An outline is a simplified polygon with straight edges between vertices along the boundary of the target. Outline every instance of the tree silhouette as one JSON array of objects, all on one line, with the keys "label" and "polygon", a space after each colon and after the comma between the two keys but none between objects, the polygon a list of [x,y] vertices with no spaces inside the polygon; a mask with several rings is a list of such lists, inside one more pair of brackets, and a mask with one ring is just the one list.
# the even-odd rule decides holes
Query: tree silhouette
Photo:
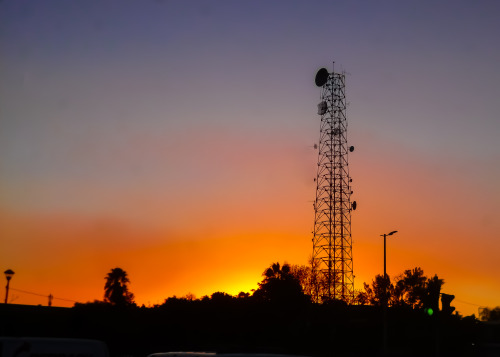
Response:
[{"label": "tree silhouette", "polygon": [[500,321],[500,306],[498,306],[494,308],[489,308],[487,307],[480,309],[479,316],[482,321]]},{"label": "tree silhouette", "polygon": [[134,304],[134,296],[128,289],[129,280],[126,272],[120,268],[117,267],[112,269],[105,277],[106,281],[104,289],[104,301],[113,304],[111,305],[121,306],[130,305]]},{"label": "tree silhouette", "polygon": [[371,286],[365,282],[364,285],[365,292],[358,293],[358,300],[369,303],[376,306],[381,306],[386,299],[390,301],[390,297],[393,295],[394,287],[390,281],[390,276],[385,277],[381,275],[377,275],[373,281]]},{"label": "tree silhouette", "polygon": [[325,302],[328,298],[329,294],[332,290],[334,282],[340,282],[340,274],[328,277],[326,273],[319,268],[319,262],[310,258],[310,265],[306,266],[302,265],[290,265],[290,272],[299,282],[305,295],[309,296],[309,297],[312,302],[319,303]]},{"label": "tree silhouette", "polygon": [[312,278],[312,270],[310,266],[300,265],[291,265],[290,268],[290,272],[299,282],[301,286],[303,291],[306,295],[313,296],[315,291],[312,282],[314,281]]},{"label": "tree silhouette", "polygon": [[412,270],[405,270],[402,276],[398,277],[395,285],[395,290],[397,293],[397,300],[396,304],[400,304],[403,303],[412,307],[422,307],[426,293],[426,283],[427,279],[424,275],[423,270],[419,267],[417,267]]},{"label": "tree silhouette", "polygon": [[308,301],[308,299],[304,293],[299,280],[292,274],[290,265],[285,263],[282,267],[279,263],[274,263],[262,273],[264,278],[262,282],[258,283],[259,287],[252,296],[259,300],[286,304],[291,303]]},{"label": "tree silhouette", "polygon": [[244,299],[249,297],[250,295],[250,293],[241,291],[241,293],[240,291],[236,297],[239,299]]},{"label": "tree silhouette", "polygon": [[357,298],[358,303],[363,304],[367,302],[372,305],[379,306],[387,299],[391,306],[408,306],[414,308],[431,307],[434,311],[438,311],[440,293],[444,280],[435,275],[431,278],[427,278],[421,268],[417,267],[416,268],[407,270],[396,278],[394,284],[390,282],[390,277],[385,278],[381,275],[376,276],[371,285],[364,283],[364,287],[365,291],[358,293]]},{"label": "tree silhouette", "polygon": [[366,291],[356,290],[355,289],[354,296],[354,305],[366,305],[370,303],[367,296]]},{"label": "tree silhouette", "polygon": [[211,295],[210,300],[213,302],[218,303],[222,305],[226,304],[230,302],[234,299],[234,297],[224,292],[215,292]]}]

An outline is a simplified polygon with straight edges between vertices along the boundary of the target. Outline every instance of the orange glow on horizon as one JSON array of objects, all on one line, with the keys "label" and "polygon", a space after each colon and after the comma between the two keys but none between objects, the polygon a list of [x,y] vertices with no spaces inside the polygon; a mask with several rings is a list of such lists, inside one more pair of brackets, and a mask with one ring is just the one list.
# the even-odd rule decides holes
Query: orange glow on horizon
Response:
[{"label": "orange glow on horizon", "polygon": [[[161,304],[169,296],[184,296],[190,292],[199,298],[220,291],[234,295],[256,288],[265,268],[274,262],[307,265],[312,250],[311,233],[313,222],[312,198],[314,194],[313,182],[305,183],[304,178],[312,168],[293,164],[283,176],[297,179],[286,183],[268,173],[259,175],[254,187],[239,187],[237,179],[230,189],[219,183],[215,192],[210,196],[202,185],[195,190],[202,195],[195,207],[177,199],[183,192],[167,198],[130,191],[127,197],[117,196],[112,192],[105,197],[116,206],[116,211],[105,206],[93,213],[65,211],[31,212],[0,210],[1,253],[5,267],[16,271],[11,288],[55,296],[54,305],[73,306],[72,301],[56,300],[61,298],[83,302],[103,299],[104,276],[114,267],[120,267],[129,273],[131,288],[139,305]],[[387,239],[388,273],[393,279],[405,270],[420,266],[427,276],[437,275],[445,280],[443,291],[457,295],[455,306],[463,314],[477,313],[478,306],[498,306],[500,269],[492,258],[484,259],[500,249],[493,237],[471,251],[470,239],[479,233],[491,235],[496,225],[478,213],[461,211],[457,190],[471,185],[473,177],[453,178],[450,173],[437,171],[435,162],[427,162],[393,143],[385,143],[386,156],[392,151],[393,166],[369,151],[369,137],[356,149],[365,153],[362,159],[353,155],[351,172],[358,209],[352,214],[352,223],[355,288],[360,290],[382,271],[383,246],[380,234],[394,230],[399,232]],[[13,291],[10,299],[12,303],[46,304],[47,298]],[[476,197],[469,197],[469,206],[479,206],[482,202]],[[434,204],[435,195],[448,198]],[[85,195],[90,195],[94,187],[87,185]],[[380,187],[392,187],[388,192],[380,193]],[[456,225],[460,222],[475,222],[469,225]],[[269,169],[276,163],[269,163],[263,166]],[[468,265],[463,264],[464,256],[468,256]]]}]

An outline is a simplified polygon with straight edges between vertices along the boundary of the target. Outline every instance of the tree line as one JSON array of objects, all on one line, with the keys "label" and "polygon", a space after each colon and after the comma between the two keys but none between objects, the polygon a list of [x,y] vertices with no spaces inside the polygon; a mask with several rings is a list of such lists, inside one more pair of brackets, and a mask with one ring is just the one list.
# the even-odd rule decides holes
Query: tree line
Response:
[{"label": "tree line", "polygon": [[[198,300],[192,293],[180,298],[174,297],[165,299],[164,304],[175,299],[181,299],[189,301],[200,300],[206,300],[228,301],[232,299],[251,299],[257,302],[265,302],[277,305],[296,305],[312,303],[333,303],[325,298],[326,294],[321,294],[327,289],[326,280],[312,266],[283,264],[275,261],[262,274],[262,279],[258,284],[258,288],[251,293],[241,292],[235,296],[222,292],[216,292],[210,296],[204,296]],[[429,278],[420,267],[406,270],[392,280],[389,276],[376,275],[371,283],[364,283],[364,290],[354,292],[353,305],[380,307],[384,305],[395,308],[406,308],[430,311],[431,314],[439,311],[439,301],[441,295],[444,312],[449,315],[455,310],[446,299],[452,301],[453,295],[445,294],[441,292],[445,280],[435,275]],[[105,276],[104,298],[102,302],[94,300],[94,304],[103,303],[115,306],[136,306],[133,293],[129,290],[130,281],[126,271],[118,267],[113,269]],[[500,307],[494,308],[485,308],[480,311],[479,318],[484,321],[500,320]],[[335,302],[342,304],[342,300]]]}]

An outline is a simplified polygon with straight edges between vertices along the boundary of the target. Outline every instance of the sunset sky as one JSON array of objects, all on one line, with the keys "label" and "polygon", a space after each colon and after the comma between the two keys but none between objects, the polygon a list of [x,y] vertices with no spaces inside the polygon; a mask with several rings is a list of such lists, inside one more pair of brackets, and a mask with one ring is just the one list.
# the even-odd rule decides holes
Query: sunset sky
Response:
[{"label": "sunset sky", "polygon": [[388,238],[388,274],[392,277],[417,266],[446,280],[442,291],[457,296],[452,304],[464,315],[476,314],[481,306],[500,306],[500,1],[249,1],[5,0],[0,2],[0,270],[14,269],[9,302],[20,304],[47,304],[47,294],[55,296],[54,305],[67,306],[103,298],[104,277],[115,266],[128,272],[137,304],[161,304],[167,297],[192,293],[198,297],[218,291],[234,294],[255,289],[265,268],[274,261],[306,265],[312,252],[314,182],[320,119],[316,113],[321,91],[314,84],[314,75],[320,67],[346,72],[348,143],[356,147],[349,160],[357,209],[352,216],[354,269],[356,290],[383,272],[383,234],[398,229],[399,233]]}]

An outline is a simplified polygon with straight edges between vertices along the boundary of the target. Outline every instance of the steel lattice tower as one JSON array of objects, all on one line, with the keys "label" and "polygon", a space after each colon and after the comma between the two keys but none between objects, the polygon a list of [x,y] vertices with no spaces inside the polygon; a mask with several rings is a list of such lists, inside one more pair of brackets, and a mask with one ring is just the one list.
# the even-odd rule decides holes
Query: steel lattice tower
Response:
[{"label": "steel lattice tower", "polygon": [[330,73],[323,67],[316,75],[316,85],[321,87],[321,101],[318,105],[318,113],[321,117],[318,159],[316,181],[316,196],[314,204],[315,218],[314,222],[312,264],[313,276],[316,280],[316,301],[321,301],[334,299],[341,300],[351,303],[354,297],[354,284],[351,227],[351,210],[356,209],[356,202],[351,202],[351,184],[352,180],[349,175],[348,158],[348,152],[353,151],[354,147],[347,147],[347,129],[345,87],[345,73]]}]

